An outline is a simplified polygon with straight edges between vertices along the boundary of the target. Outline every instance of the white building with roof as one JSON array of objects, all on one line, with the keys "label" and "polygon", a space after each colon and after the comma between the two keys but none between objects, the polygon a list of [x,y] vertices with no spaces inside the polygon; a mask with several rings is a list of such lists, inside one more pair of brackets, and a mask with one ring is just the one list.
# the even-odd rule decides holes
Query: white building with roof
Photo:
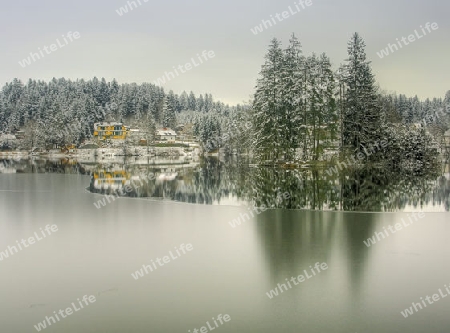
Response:
[{"label": "white building with roof", "polygon": [[156,140],[161,141],[175,141],[177,137],[177,133],[173,130],[169,128],[162,128],[157,130],[156,131]]}]

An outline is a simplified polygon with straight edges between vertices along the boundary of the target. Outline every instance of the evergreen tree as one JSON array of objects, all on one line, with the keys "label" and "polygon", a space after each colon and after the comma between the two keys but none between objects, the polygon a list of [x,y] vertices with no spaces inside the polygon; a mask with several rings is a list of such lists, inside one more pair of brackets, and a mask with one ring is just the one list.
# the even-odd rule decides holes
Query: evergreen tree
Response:
[{"label": "evergreen tree", "polygon": [[184,90],[183,92],[180,96],[180,104],[181,110],[185,111],[189,109],[189,105],[188,96],[186,92]]},{"label": "evergreen tree", "polygon": [[205,111],[205,104],[204,99],[202,94],[200,94],[199,98],[197,100],[197,107],[198,111],[202,111],[201,112]]},{"label": "evergreen tree", "polygon": [[97,104],[103,107],[105,107],[108,102],[109,104],[110,99],[109,88],[105,78],[102,78],[100,84],[99,82],[98,90],[96,98],[97,98]]},{"label": "evergreen tree", "polygon": [[315,153],[314,157],[316,160],[323,155],[325,148],[333,147],[338,137],[339,126],[336,101],[335,97],[336,91],[336,80],[333,71],[332,72],[330,59],[324,54],[322,54],[319,59],[319,84],[318,88],[319,102],[320,103],[318,112],[316,114],[316,122],[317,124],[315,136],[316,141],[315,148]]},{"label": "evergreen tree", "polygon": [[214,104],[212,94],[207,94],[206,92],[205,96],[205,100],[204,104],[205,112],[208,112],[212,110]]},{"label": "evergreen tree", "polygon": [[280,46],[280,41],[274,38],[270,44],[268,52],[265,57],[265,62],[260,73],[260,77],[257,82],[256,90],[253,103],[253,117],[254,139],[253,144],[256,156],[255,157],[260,160],[270,160],[274,162],[280,158],[283,150],[283,146],[280,142],[281,129],[279,125],[282,120],[281,84],[283,61],[283,52]]},{"label": "evergreen tree", "polygon": [[359,152],[363,152],[364,147],[373,145],[376,141],[381,139],[383,129],[381,119],[382,119],[380,108],[377,102],[377,90],[375,86],[375,80],[371,70],[370,63],[366,58],[365,47],[365,43],[357,32],[352,37],[348,44],[348,55],[345,81],[346,85],[345,108],[343,116],[343,140],[344,146],[348,148],[354,153]]},{"label": "evergreen tree", "polygon": [[176,124],[176,115],[171,102],[168,97],[164,100],[164,105],[162,115],[162,123],[163,127],[168,127],[174,129]]},{"label": "evergreen tree", "polygon": [[301,45],[293,33],[288,46],[284,53],[284,58],[283,65],[281,69],[281,98],[283,103],[281,120],[282,124],[280,135],[282,138],[282,144],[286,160],[292,160],[295,154],[295,150],[299,147],[299,143],[303,141],[302,138],[305,134],[304,127],[304,108],[305,90],[304,81],[305,59],[302,54]]},{"label": "evergreen tree", "polygon": [[199,110],[197,108],[197,102],[194,93],[191,91],[188,98],[188,104],[189,110],[195,111]]}]

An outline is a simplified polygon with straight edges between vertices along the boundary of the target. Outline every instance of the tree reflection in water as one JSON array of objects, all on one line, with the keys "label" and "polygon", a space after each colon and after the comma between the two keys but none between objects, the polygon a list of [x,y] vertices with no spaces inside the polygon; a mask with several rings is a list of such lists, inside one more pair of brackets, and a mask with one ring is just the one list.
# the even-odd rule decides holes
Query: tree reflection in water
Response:
[{"label": "tree reflection in water", "polygon": [[[135,163],[128,161],[112,164],[88,164],[80,163],[75,160],[6,160],[0,161],[9,168],[2,168],[1,172],[86,174],[91,176],[89,190],[94,193],[109,194],[127,185],[131,186],[131,192],[123,191],[123,195],[131,197],[143,197],[201,204],[240,204],[245,203],[272,208],[295,209],[361,211],[397,211],[412,207],[425,210],[434,206],[442,206],[441,210],[450,211],[450,185],[449,174],[439,175],[434,172],[425,170],[419,175],[406,172],[394,172],[384,169],[367,166],[356,169],[345,169],[330,176],[324,168],[288,169],[252,166],[248,160],[240,159],[226,162],[215,158],[204,158],[200,163],[163,165]],[[287,192],[291,196],[287,199],[282,198],[282,194]]]}]

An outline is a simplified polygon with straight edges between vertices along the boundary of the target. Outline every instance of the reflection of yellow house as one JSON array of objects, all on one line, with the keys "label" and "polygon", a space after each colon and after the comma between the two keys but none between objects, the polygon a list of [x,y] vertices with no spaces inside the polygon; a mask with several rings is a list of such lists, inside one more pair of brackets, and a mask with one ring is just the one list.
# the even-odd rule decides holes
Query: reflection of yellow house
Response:
[{"label": "reflection of yellow house", "polygon": [[72,144],[66,144],[61,150],[62,152],[67,153],[71,153],[75,152],[76,148],[76,146]]},{"label": "reflection of yellow house", "polygon": [[116,139],[125,139],[129,131],[126,126],[121,123],[111,122],[105,122],[101,123],[94,123],[94,137],[99,140]]},{"label": "reflection of yellow house", "polygon": [[118,189],[129,183],[130,174],[124,170],[108,171],[102,170],[98,170],[100,171],[94,172],[93,178],[94,176],[94,188],[99,189]]}]

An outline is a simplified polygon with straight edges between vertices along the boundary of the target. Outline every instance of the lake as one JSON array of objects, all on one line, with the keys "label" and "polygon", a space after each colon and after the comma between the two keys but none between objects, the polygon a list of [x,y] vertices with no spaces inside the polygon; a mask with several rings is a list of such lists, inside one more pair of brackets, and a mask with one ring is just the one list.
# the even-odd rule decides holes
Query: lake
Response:
[{"label": "lake", "polygon": [[[441,293],[448,296],[446,286],[450,286],[450,269],[449,178],[447,169],[444,175],[394,176],[383,170],[362,170],[332,175],[316,170],[279,170],[250,166],[243,161],[225,162],[215,159],[206,159],[198,163],[172,164],[168,161],[150,165],[134,161],[119,163],[83,163],[67,160],[25,160],[4,162],[0,179],[0,251],[7,252],[0,263],[0,288],[2,332],[36,332],[35,326],[60,310],[78,304],[84,295],[95,295],[95,302],[45,328],[44,332],[197,332],[210,332],[316,332],[447,332],[450,326],[450,298],[420,304],[428,296]],[[31,237],[38,238],[36,242],[20,249],[17,241]],[[58,230],[52,233],[46,231],[46,225],[56,225]],[[419,304],[410,314],[404,315],[414,302]],[[219,315],[229,315],[230,321],[219,320]],[[8,245],[19,249],[8,253]],[[399,223],[402,229],[391,229]]]}]

